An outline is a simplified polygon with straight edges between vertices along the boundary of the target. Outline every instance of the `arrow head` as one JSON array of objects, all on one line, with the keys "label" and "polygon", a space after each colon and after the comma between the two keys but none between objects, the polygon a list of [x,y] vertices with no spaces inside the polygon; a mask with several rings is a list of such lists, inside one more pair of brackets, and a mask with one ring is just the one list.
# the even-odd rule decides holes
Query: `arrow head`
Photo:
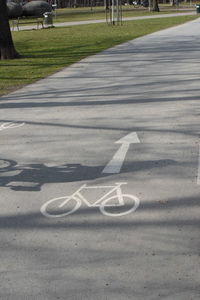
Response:
[{"label": "arrow head", "polygon": [[138,137],[136,132],[133,132],[125,136],[119,140],[114,143],[122,144],[126,143],[127,144],[136,143],[140,143],[140,141]]}]

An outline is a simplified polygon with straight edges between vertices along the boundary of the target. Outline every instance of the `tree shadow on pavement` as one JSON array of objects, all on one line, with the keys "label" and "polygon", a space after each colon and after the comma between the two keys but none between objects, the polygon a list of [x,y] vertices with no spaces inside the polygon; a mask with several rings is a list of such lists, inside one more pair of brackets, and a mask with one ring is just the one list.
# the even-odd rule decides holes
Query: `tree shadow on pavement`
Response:
[{"label": "tree shadow on pavement", "polygon": [[[188,227],[194,227],[199,228],[199,219],[193,216],[193,219],[186,214],[184,214],[177,216],[175,212],[182,209],[186,210],[197,209],[199,204],[199,196],[189,196],[185,197],[176,197],[164,200],[165,201],[148,201],[143,201],[138,209],[133,213],[129,214],[130,217],[117,217],[103,216],[100,212],[98,207],[91,207],[89,208],[84,206],[80,208],[74,214],[67,216],[55,218],[47,218],[38,211],[29,213],[12,214],[2,215],[0,218],[0,228],[8,229],[15,228],[26,230],[34,228],[50,230],[55,229],[81,230],[83,231],[87,228],[88,230],[95,231],[102,228],[109,228],[134,229],[135,231],[142,227],[150,229],[151,228],[162,228],[169,227],[173,228]],[[151,213],[157,214],[157,218],[152,218]],[[131,205],[127,204],[126,207],[127,210],[131,208]],[[171,214],[170,219],[166,211]],[[87,217],[86,219],[81,217]]]},{"label": "tree shadow on pavement", "polygon": [[[0,186],[8,187],[13,190],[18,191],[40,191],[42,186],[46,183],[52,183],[71,182],[85,180],[91,180],[96,178],[100,176],[103,166],[84,166],[80,164],[64,164],[56,166],[48,166],[44,164],[34,163],[36,164],[30,164],[18,165],[16,161],[11,160],[7,160],[1,159],[2,165],[4,161],[4,167],[0,168]],[[7,161],[8,166],[5,165]]]},{"label": "tree shadow on pavement", "polygon": [[[46,165],[37,163],[20,165],[14,160],[8,160],[0,158],[0,186],[9,188],[16,191],[40,191],[43,185],[49,183],[60,183],[82,181],[92,180],[114,175],[112,174],[107,174],[102,172],[105,166],[89,166],[78,164],[68,164],[66,163],[61,165],[51,166]],[[169,159],[160,159],[158,160],[135,162],[124,166],[122,172],[127,173],[132,172],[136,172],[140,170],[151,169],[172,165],[177,165],[176,161]]]}]

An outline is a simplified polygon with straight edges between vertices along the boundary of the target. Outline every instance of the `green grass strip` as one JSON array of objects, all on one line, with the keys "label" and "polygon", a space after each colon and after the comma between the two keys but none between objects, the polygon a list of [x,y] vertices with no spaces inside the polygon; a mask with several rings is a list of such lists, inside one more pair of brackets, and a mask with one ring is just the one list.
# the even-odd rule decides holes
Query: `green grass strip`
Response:
[{"label": "green grass strip", "polygon": [[0,94],[3,95],[20,87],[38,80],[86,57],[97,53],[103,50],[132,39],[166,28],[173,26],[195,19],[197,16],[180,16],[180,17],[157,19],[124,22],[122,26],[109,26],[106,24],[98,24],[60,28],[46,29],[26,31],[14,32],[13,37],[15,45],[18,51],[22,55],[22,59],[0,61]]},{"label": "green grass strip", "polygon": [[[90,20],[101,19],[105,19],[106,15],[105,14],[105,9],[102,7],[95,7],[91,10],[88,6],[87,8],[66,8],[58,9],[56,12],[56,18],[54,18],[54,22],[66,22],[75,21]],[[131,17],[155,15],[161,14],[178,13],[183,13],[187,11],[180,10],[176,8],[168,7],[169,8],[160,7],[161,12],[150,12],[148,8],[141,7],[137,8],[134,8],[133,5],[131,6],[122,6],[122,14],[124,18],[127,17]],[[187,10],[190,11],[192,10]]]}]

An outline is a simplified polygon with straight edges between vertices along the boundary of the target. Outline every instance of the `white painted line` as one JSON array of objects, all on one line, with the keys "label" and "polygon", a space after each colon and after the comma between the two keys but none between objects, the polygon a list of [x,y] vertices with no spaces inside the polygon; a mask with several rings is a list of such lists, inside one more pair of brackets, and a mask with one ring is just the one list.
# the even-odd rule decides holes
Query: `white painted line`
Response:
[{"label": "white painted line", "polygon": [[0,131],[7,129],[17,128],[22,126],[26,124],[24,123],[20,123],[6,122],[8,123],[3,123],[0,127]]},{"label": "white painted line", "polygon": [[200,144],[199,146],[199,154],[198,163],[198,167],[197,180],[197,184],[200,185]]},{"label": "white painted line", "polygon": [[[82,185],[76,192],[71,195],[52,199],[43,204],[40,209],[41,213],[46,217],[53,218],[58,218],[67,216],[74,213],[81,207],[82,203],[89,207],[94,207],[99,208],[101,213],[106,216],[117,217],[124,216],[133,212],[139,207],[140,201],[136,196],[129,194],[124,194],[121,189],[122,185],[127,184],[124,182],[119,182],[111,186],[87,186],[87,184]],[[87,199],[80,191],[87,189],[101,189],[105,190],[107,188],[110,190],[104,194],[92,204]],[[118,209],[116,212],[113,208]],[[62,208],[59,213],[58,210]]]},{"label": "white painted line", "polygon": [[140,141],[138,137],[136,132],[132,132],[116,142],[114,143],[121,144],[122,144],[118,150],[110,161],[103,170],[102,173],[108,173],[115,174],[120,172],[122,166],[131,143],[140,143]]}]

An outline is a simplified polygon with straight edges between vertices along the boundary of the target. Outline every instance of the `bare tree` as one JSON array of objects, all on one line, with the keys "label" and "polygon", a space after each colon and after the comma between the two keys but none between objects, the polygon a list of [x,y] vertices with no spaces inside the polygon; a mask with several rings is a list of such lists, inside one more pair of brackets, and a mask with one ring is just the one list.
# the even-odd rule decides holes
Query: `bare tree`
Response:
[{"label": "bare tree", "polygon": [[1,60],[6,59],[12,59],[17,58],[20,56],[19,55],[15,49],[10,29],[8,17],[8,13],[7,9],[6,0],[0,0],[0,58]]}]

